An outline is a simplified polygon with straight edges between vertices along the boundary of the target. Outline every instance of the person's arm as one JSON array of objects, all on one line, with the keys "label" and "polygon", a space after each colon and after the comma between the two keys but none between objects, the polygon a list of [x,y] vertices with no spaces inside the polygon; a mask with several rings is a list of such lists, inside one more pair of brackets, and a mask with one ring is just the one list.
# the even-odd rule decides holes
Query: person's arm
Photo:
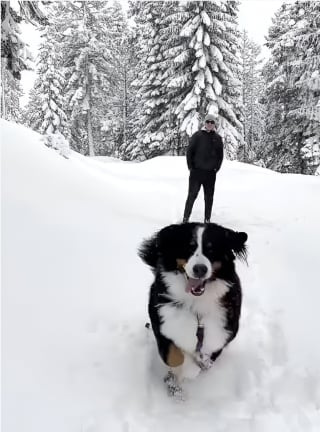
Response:
[{"label": "person's arm", "polygon": [[224,155],[223,144],[223,143],[222,139],[220,135],[218,135],[217,146],[217,167],[216,171],[219,171],[220,167],[221,167]]},{"label": "person's arm", "polygon": [[188,169],[190,170],[194,168],[194,157],[196,142],[197,133],[194,133],[190,139],[189,145],[188,145],[186,154]]}]

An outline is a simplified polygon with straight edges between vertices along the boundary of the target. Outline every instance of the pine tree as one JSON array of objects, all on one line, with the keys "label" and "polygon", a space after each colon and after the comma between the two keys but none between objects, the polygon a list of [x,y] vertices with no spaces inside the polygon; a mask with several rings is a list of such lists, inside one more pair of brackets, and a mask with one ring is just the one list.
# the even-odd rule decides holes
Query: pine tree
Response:
[{"label": "pine tree", "polygon": [[40,96],[35,89],[35,86],[33,86],[29,93],[28,103],[26,104],[24,108],[21,109],[21,123],[26,126],[36,131],[37,132],[39,132],[39,128],[40,124],[38,123],[39,117],[39,106]]},{"label": "pine tree", "polygon": [[[226,152],[229,157],[234,158],[237,147],[242,140],[241,107],[240,95],[241,85],[239,80],[240,70],[240,61],[237,55],[239,47],[237,39],[238,35],[235,18],[237,2],[188,2],[185,11],[187,18],[180,33],[182,40],[179,54],[176,58],[177,64],[174,80],[177,85],[178,100],[182,101],[177,106],[178,117],[182,123],[181,128],[189,136],[198,129],[206,113],[210,113],[216,116],[219,124],[219,132],[224,136]],[[178,90],[183,82],[182,91]]]},{"label": "pine tree", "polygon": [[23,19],[33,23],[36,22],[42,24],[46,24],[46,18],[42,11],[39,9],[38,4],[43,2],[37,2],[31,1],[27,2],[19,1],[20,10],[17,11],[12,8],[9,1],[1,1],[1,57],[3,62],[5,59],[5,66],[16,79],[21,79],[21,71],[30,69],[31,67],[30,61],[32,58],[25,43],[22,39],[19,24]]},{"label": "pine tree", "polygon": [[129,70],[128,41],[128,31],[127,24],[121,4],[114,0],[105,11],[105,16],[106,26],[108,30],[107,40],[109,50],[113,53],[112,68],[105,76],[107,98],[102,98],[100,103],[96,110],[96,115],[98,116],[100,124],[96,131],[97,137],[100,133],[99,143],[96,147],[100,154],[112,155],[118,157],[121,152],[121,145],[126,146],[129,119],[128,118],[129,104],[128,100]]},{"label": "pine tree", "polygon": [[218,22],[217,29],[212,32],[212,41],[218,37],[216,44],[223,57],[223,64],[221,68],[222,71],[220,81],[222,87],[221,96],[218,96],[219,108],[220,130],[224,137],[224,144],[226,152],[230,159],[235,159],[239,146],[243,145],[243,123],[244,117],[242,99],[242,84],[241,47],[241,35],[238,29],[237,17],[238,15],[239,1],[235,0],[229,0],[221,2],[221,8],[222,12],[221,17],[222,22]]},{"label": "pine tree", "polygon": [[19,23],[24,19],[32,23],[37,23],[46,24],[46,17],[37,5],[43,3],[31,1],[28,2],[18,1],[19,6],[18,10],[14,10],[10,5],[10,1],[1,1],[1,83],[1,116],[7,119],[5,100],[5,94],[7,90],[5,87],[5,83],[10,81],[6,77],[5,70],[12,74],[13,78],[20,80],[22,70],[32,70],[32,56],[21,36],[21,32]]},{"label": "pine tree", "polygon": [[270,28],[267,40],[267,45],[271,50],[271,57],[265,66],[263,72],[267,85],[265,97],[267,116],[266,115],[265,159],[268,167],[278,170],[283,171],[287,170],[286,166],[293,163],[289,159],[289,151],[288,147],[291,143],[284,144],[287,136],[289,136],[290,124],[291,122],[288,115],[292,98],[296,96],[290,82],[291,81],[289,65],[290,60],[294,58],[295,52],[294,41],[288,37],[292,15],[292,6],[284,4],[276,14],[273,20],[273,24]]},{"label": "pine tree", "polygon": [[266,146],[265,151],[268,164],[271,168],[284,172],[310,173],[315,171],[318,159],[319,127],[319,117],[317,117],[317,107],[320,89],[318,76],[319,72],[319,8],[315,2],[295,2],[297,3],[283,5],[277,13],[272,26],[269,31],[268,45],[271,49],[272,55],[264,70],[264,75],[268,83],[265,100],[267,113],[266,128]]},{"label": "pine tree", "polygon": [[260,59],[261,51],[261,47],[250,39],[247,32],[243,31],[241,40],[242,76],[242,94],[244,110],[244,145],[239,148],[238,155],[239,159],[245,162],[253,162],[258,160],[263,137],[265,114],[261,101],[264,89],[264,82],[261,75],[261,66],[262,60]]},{"label": "pine tree", "polygon": [[2,107],[4,106],[6,110],[5,115],[3,115],[4,118],[10,121],[20,122],[21,120],[20,97],[23,95],[22,87],[21,89],[20,81],[13,77],[13,76],[7,69],[3,69],[3,85],[6,90],[4,96],[5,101]]},{"label": "pine tree", "polygon": [[61,69],[61,50],[57,42],[56,25],[53,10],[49,15],[50,24],[41,29],[42,42],[39,49],[37,73],[37,78],[35,82],[30,104],[35,108],[36,112],[31,109],[26,109],[26,116],[31,116],[28,122],[33,129],[43,134],[54,134],[59,132],[67,138],[68,132],[67,118],[65,112],[65,107],[66,103],[64,97],[65,81],[63,73]]},{"label": "pine tree", "polygon": [[[132,113],[133,127],[132,131],[134,138],[126,148],[124,156],[129,159],[138,157],[147,158],[160,153],[163,146],[163,133],[158,133],[159,123],[156,119],[156,125],[153,124],[156,117],[160,115],[160,110],[155,99],[158,97],[161,86],[159,82],[155,85],[156,78],[157,73],[155,63],[160,60],[157,56],[160,52],[161,48],[155,41],[159,36],[159,32],[161,25],[161,12],[163,8],[162,2],[142,1],[130,2],[129,16],[135,20],[135,26],[133,30],[130,42],[133,50],[135,46],[135,60],[133,57],[134,79],[131,84],[134,92],[134,108]],[[155,47],[152,46],[156,43]]]},{"label": "pine tree", "polygon": [[[236,16],[237,2],[188,2],[178,5],[174,2],[146,2],[138,8],[137,22],[143,30],[140,45],[140,61],[138,65],[138,84],[141,88],[143,115],[139,117],[141,126],[138,138],[139,147],[134,150],[143,153],[145,157],[151,157],[173,148],[172,143],[179,148],[181,139],[187,144],[186,136],[189,136],[198,129],[206,113],[214,113],[220,124],[220,131],[225,137],[227,154],[231,157],[235,157],[236,148],[242,140],[241,105],[240,61],[238,57],[239,43],[237,39]],[[144,42],[143,35],[152,35],[148,44]],[[221,30],[227,28],[228,32]]]},{"label": "pine tree", "polygon": [[137,91],[136,99],[138,102],[133,114],[137,120],[135,126],[136,138],[131,145],[132,157],[142,156],[148,158],[177,148],[179,140],[179,125],[175,113],[174,104],[170,96],[170,90],[167,86],[167,82],[172,76],[173,52],[174,41],[179,33],[179,22],[174,27],[174,16],[181,10],[181,6],[176,2],[135,2],[131,7],[131,13],[135,18],[138,28],[136,38],[138,48],[138,61],[136,65],[136,79],[133,84]]},{"label": "pine tree", "polygon": [[123,41],[123,51],[121,68],[122,74],[122,84],[120,93],[122,96],[123,122],[122,129],[122,136],[120,140],[120,145],[115,155],[124,159],[130,159],[130,148],[135,141],[134,137],[136,136],[137,113],[136,109],[139,105],[136,92],[133,86],[133,84],[135,77],[135,71],[137,60],[135,38],[133,29],[127,29],[125,37]]},{"label": "pine tree", "polygon": [[21,32],[19,26],[22,19],[11,7],[9,1],[1,1],[1,117],[7,118],[6,96],[7,90],[6,85],[9,81],[6,71],[9,71],[15,79],[20,79],[22,70],[31,69],[31,62],[30,64],[31,57],[30,52],[27,51],[26,46],[20,35]]},{"label": "pine tree", "polygon": [[295,86],[298,90],[300,98],[293,107],[290,113],[303,129],[301,155],[306,164],[305,173],[314,174],[320,164],[320,2],[308,1],[302,4],[295,3],[295,11],[299,18],[299,25],[295,26],[294,31],[294,37],[299,55],[299,62],[293,60],[290,65],[295,76]]},{"label": "pine tree", "polygon": [[104,107],[112,102],[112,88],[118,80],[117,73],[117,46],[111,42],[114,35],[114,28],[110,27],[110,14],[108,14],[109,4],[105,2],[93,1],[85,2],[66,2],[60,5],[60,22],[59,26],[63,59],[63,65],[67,71],[66,77],[67,81],[66,95],[70,109],[69,114],[71,121],[71,145],[78,150],[91,156],[95,155],[97,145],[101,138],[102,122],[107,120]]}]

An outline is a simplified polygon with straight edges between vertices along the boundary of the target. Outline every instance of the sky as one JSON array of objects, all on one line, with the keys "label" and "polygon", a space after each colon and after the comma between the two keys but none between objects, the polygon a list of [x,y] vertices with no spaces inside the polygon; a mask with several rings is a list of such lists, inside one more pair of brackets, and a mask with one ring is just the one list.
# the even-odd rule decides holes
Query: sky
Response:
[{"label": "sky", "polygon": [[[248,233],[248,264],[237,260],[237,269],[244,293],[239,334],[218,359],[213,368],[184,386],[188,400],[180,404],[168,398],[163,380],[166,370],[160,361],[151,330],[146,330],[148,291],[154,275],[138,257],[137,250],[142,241],[164,226],[181,220],[188,186],[188,173],[185,157],[162,156],[141,163],[115,162],[108,158],[89,158],[72,151],[68,160],[43,144],[40,134],[15,123],[0,120],[3,159],[2,208],[2,330],[2,425],[5,432],[174,432],[320,432],[320,351],[319,336],[320,320],[319,259],[320,181],[316,176],[282,174],[239,162],[225,160],[217,177],[212,221],[229,228]],[[203,221],[204,201],[201,192],[194,206],[191,221]]]},{"label": "sky", "polygon": [[253,40],[261,45],[263,45],[265,41],[265,36],[267,35],[268,29],[272,23],[271,20],[275,12],[279,9],[283,2],[278,0],[245,0],[241,2],[239,10],[239,23],[240,29],[246,29]]},{"label": "sky", "polygon": [[[268,29],[271,24],[271,19],[283,2],[282,0],[245,0],[241,2],[239,10],[239,25],[240,29],[246,29],[253,40],[261,45],[263,45],[265,41],[264,37],[267,33]],[[36,55],[37,49],[39,42],[39,36],[35,26],[24,24],[22,28],[25,39],[29,44],[32,52]],[[26,105],[28,98],[28,94],[33,85],[35,74],[31,71],[22,72],[22,84],[25,94],[21,99],[21,105]],[[269,50],[263,46],[262,50],[262,55],[267,58]]]}]

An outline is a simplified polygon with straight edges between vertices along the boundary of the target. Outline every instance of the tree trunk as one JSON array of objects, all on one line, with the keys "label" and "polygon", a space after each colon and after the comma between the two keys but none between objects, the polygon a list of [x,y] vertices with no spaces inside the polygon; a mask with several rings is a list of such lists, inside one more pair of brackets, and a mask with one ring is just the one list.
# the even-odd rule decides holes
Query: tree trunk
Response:
[{"label": "tree trunk", "polygon": [[6,119],[6,111],[5,92],[5,74],[6,62],[4,58],[2,58],[1,67],[1,118]]},{"label": "tree trunk", "polygon": [[127,147],[127,107],[128,103],[127,96],[127,65],[125,65],[124,76],[124,94],[123,113],[123,148],[126,149]]},{"label": "tree trunk", "polygon": [[[88,138],[89,156],[95,156],[93,136],[91,111],[92,105],[91,87],[92,85],[91,80],[91,76],[89,70],[89,61],[88,54],[86,54],[86,62],[85,64],[87,80],[87,86],[86,90],[88,99],[88,104],[86,108],[87,110],[87,130]],[[86,2],[83,2],[82,6],[84,19],[84,24],[87,29],[88,22],[87,24],[87,6]]]},{"label": "tree trunk", "polygon": [[251,86],[250,105],[250,130],[250,134],[248,146],[248,151],[247,158],[246,162],[248,162],[250,158],[252,148],[254,148],[254,130],[255,126],[254,117],[254,99],[253,95],[254,77],[254,72],[252,67],[251,72]]},{"label": "tree trunk", "polygon": [[303,141],[303,134],[301,131],[298,135],[298,144],[297,153],[299,164],[300,174],[307,174],[307,165],[305,161],[302,156]]},{"label": "tree trunk", "polygon": [[87,126],[88,136],[89,152],[89,156],[95,156],[94,147],[93,136],[92,129],[92,125],[91,112],[89,107],[87,114]]}]

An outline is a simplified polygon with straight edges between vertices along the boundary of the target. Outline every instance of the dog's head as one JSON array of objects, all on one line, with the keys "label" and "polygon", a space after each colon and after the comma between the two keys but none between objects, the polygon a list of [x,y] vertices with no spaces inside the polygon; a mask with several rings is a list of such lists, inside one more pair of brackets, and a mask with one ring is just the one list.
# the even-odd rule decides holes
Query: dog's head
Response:
[{"label": "dog's head", "polygon": [[185,274],[186,278],[186,290],[194,295],[201,295],[205,290],[205,286],[206,282],[218,278],[227,280],[234,267],[234,261],[236,257],[246,259],[246,243],[248,235],[244,232],[236,232],[213,223],[204,225],[199,223],[187,223],[185,224],[176,224],[165,227],[148,240],[145,240],[139,250],[139,255],[143,261],[149,265],[155,270],[159,269],[166,272],[181,272]]}]

